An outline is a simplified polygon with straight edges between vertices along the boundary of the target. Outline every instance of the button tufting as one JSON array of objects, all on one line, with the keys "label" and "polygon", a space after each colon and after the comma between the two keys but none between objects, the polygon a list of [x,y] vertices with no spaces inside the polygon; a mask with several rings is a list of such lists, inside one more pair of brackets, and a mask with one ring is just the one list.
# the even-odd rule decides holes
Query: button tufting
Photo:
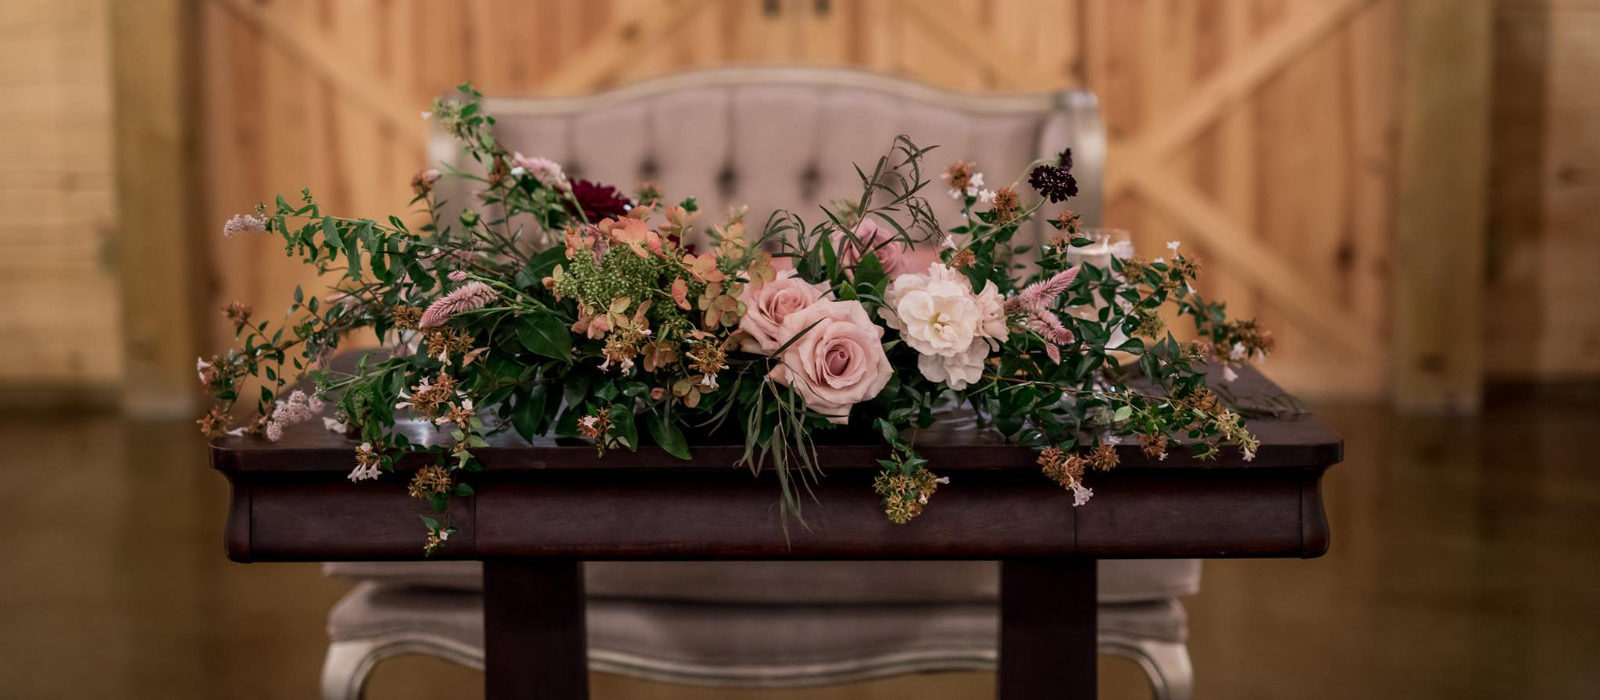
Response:
[{"label": "button tufting", "polygon": [[821,179],[821,175],[819,167],[814,162],[807,165],[800,175],[800,190],[803,198],[810,200],[814,200],[820,187]]}]

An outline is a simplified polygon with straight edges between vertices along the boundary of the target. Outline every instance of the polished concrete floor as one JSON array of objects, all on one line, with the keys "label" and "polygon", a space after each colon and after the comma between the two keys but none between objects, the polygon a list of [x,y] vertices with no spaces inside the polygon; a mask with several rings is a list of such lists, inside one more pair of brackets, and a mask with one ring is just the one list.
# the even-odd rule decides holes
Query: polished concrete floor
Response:
[{"label": "polished concrete floor", "polygon": [[[1200,698],[1600,698],[1600,467],[1594,446],[1600,434],[1600,402],[1590,397],[1497,396],[1488,415],[1476,418],[1407,418],[1375,406],[1325,406],[1321,412],[1347,437],[1347,459],[1325,481],[1335,543],[1329,556],[1311,561],[1209,561],[1202,593],[1188,601]],[[7,479],[0,511],[0,698],[314,698],[323,642],[323,615],[345,588],[310,565],[235,565],[224,560],[219,532],[225,511],[225,483],[206,466],[203,444],[188,424],[138,424],[110,416],[0,415],[0,475]],[[707,691],[596,676],[595,698],[827,699],[966,698],[991,696],[994,676],[974,673],[914,677],[844,688],[788,692]],[[372,698],[453,698],[478,696],[479,674],[438,661],[401,657],[381,664],[373,679]],[[1140,676],[1129,663],[1102,661],[1103,697],[1141,698]]]}]

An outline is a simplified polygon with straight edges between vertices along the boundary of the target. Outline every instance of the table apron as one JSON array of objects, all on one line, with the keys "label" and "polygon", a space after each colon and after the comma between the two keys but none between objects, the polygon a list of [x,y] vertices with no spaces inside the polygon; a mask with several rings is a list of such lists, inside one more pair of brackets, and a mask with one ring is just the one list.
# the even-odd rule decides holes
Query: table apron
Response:
[{"label": "table apron", "polygon": [[[994,478],[976,484],[974,479],[942,486],[923,515],[904,526],[887,522],[869,485],[850,479],[826,479],[803,502],[799,520],[781,514],[774,485],[748,477],[675,481],[658,475],[604,479],[499,478],[478,483],[476,497],[454,501],[449,518],[458,528],[442,558],[548,557],[593,560],[751,559],[995,559],[1021,557],[1089,556],[1101,558],[1201,557],[1312,557],[1327,551],[1327,525],[1318,488],[1322,467],[1241,471],[1145,470],[1089,475],[1095,498],[1075,509],[1068,494],[1039,479]],[[436,516],[421,502],[408,498],[400,481],[357,484],[316,478],[257,480],[237,479],[227,535],[228,554],[237,561],[373,560],[421,558],[422,515]]]}]

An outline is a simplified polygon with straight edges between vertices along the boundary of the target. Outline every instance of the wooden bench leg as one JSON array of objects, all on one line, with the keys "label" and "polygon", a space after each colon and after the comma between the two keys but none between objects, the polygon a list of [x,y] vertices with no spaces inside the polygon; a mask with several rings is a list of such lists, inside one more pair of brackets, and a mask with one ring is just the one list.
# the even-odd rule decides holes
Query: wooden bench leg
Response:
[{"label": "wooden bench leg", "polygon": [[484,562],[485,668],[486,696],[491,700],[535,698],[554,700],[580,700],[588,698],[588,684],[584,591],[581,562],[570,560],[516,559]]},{"label": "wooden bench leg", "polygon": [[1050,698],[1093,700],[1097,691],[1096,668],[1097,638],[1096,560],[1088,557],[1005,560],[1001,567],[1001,629],[998,690],[1000,700]]}]

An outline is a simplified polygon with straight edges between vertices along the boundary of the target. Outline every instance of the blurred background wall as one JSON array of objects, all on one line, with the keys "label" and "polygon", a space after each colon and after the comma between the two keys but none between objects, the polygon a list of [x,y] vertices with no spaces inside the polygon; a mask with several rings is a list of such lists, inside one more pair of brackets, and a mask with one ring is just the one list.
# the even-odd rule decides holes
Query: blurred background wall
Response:
[{"label": "blurred background wall", "polygon": [[1600,92],[1587,85],[1600,66],[1600,0],[462,0],[7,0],[0,4],[0,84],[8,96],[0,117],[0,291],[0,394],[123,395],[150,410],[186,410],[194,354],[227,344],[217,306],[237,298],[266,313],[283,306],[295,284],[312,282],[266,238],[220,239],[220,222],[275,194],[311,186],[328,207],[357,217],[403,212],[410,176],[426,164],[422,109],[467,78],[491,96],[587,93],[668,72],[723,64],[766,63],[852,66],[969,92],[1039,91],[1084,85],[1100,94],[1112,137],[1107,225],[1129,228],[1147,252],[1180,238],[1207,260],[1210,291],[1276,330],[1280,348],[1265,369],[1292,390],[1319,396],[1393,398],[1433,408],[1471,409],[1484,378],[1541,381],[1600,376],[1600,233]]},{"label": "blurred background wall", "polygon": [[119,384],[123,373],[115,249],[117,243],[114,171],[112,152],[112,104],[107,7],[103,0],[8,0],[0,4],[0,89],[7,97],[0,105],[0,300],[0,395],[36,394],[109,396]]}]

